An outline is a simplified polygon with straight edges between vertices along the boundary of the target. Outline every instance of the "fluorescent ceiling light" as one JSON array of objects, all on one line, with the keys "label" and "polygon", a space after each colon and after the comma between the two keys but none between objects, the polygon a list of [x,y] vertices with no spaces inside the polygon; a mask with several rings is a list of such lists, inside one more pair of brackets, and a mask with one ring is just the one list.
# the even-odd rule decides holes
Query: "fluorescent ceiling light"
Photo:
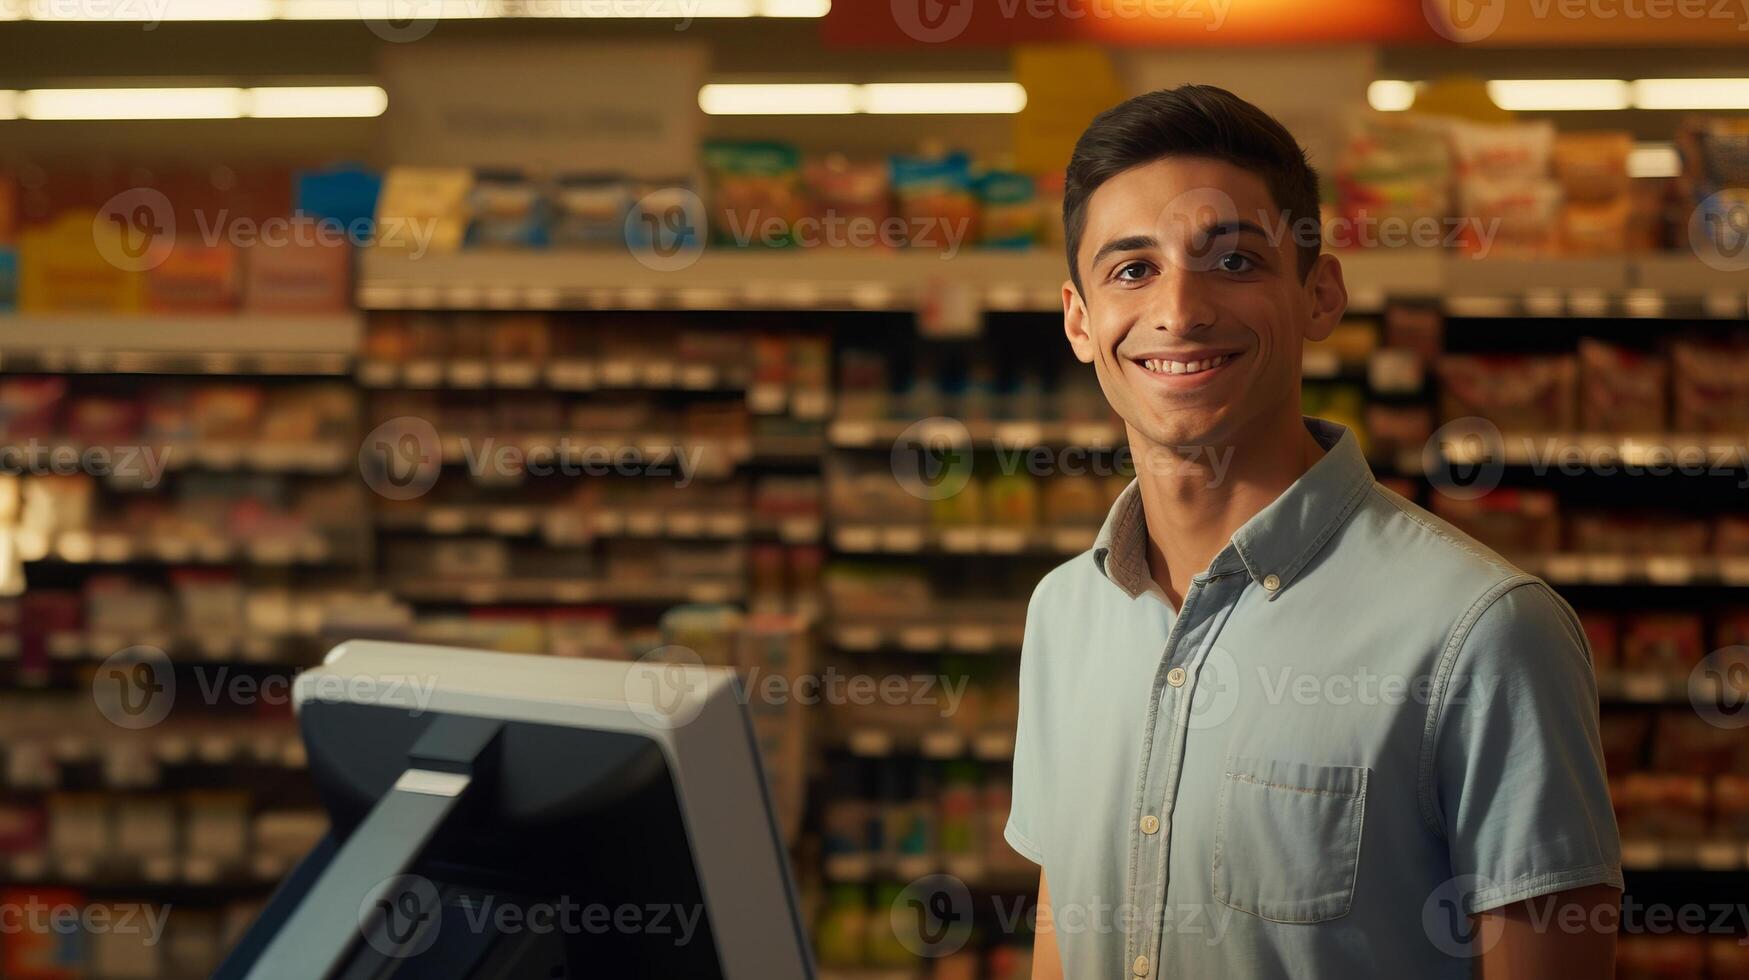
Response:
[{"label": "fluorescent ceiling light", "polygon": [[1660,79],[1641,79],[1633,83],[1633,102],[1636,108],[1652,110],[1720,110],[1749,109],[1749,78],[1664,78]]},{"label": "fluorescent ceiling light", "polygon": [[762,17],[787,18],[821,18],[828,12],[831,0],[152,0],[145,2],[76,3],[65,0],[0,0],[0,21],[25,19],[58,22],[105,22],[316,20],[564,19],[663,19],[684,20]]},{"label": "fluorescent ceiling light", "polygon": [[23,91],[20,101],[20,116],[27,119],[42,120],[211,119],[237,118],[242,114],[243,100],[241,88],[204,87],[200,88],[137,88],[37,89]]},{"label": "fluorescent ceiling light", "polygon": [[328,86],[324,87],[266,87],[247,90],[249,102],[244,114],[257,118],[367,118],[379,116],[387,109],[387,93],[378,86]]},{"label": "fluorescent ceiling light", "polygon": [[932,82],[928,83],[881,83],[861,85],[840,83],[745,84],[731,83],[711,83],[701,87],[698,99],[701,109],[711,115],[932,114],[1005,114],[1018,112],[1026,106],[1026,90],[1016,82]]},{"label": "fluorescent ceiling light", "polygon": [[1023,86],[1013,82],[987,82],[983,83],[882,83],[861,85],[863,112],[879,114],[1012,114],[1023,110],[1027,103],[1027,94]]},{"label": "fluorescent ceiling light", "polygon": [[247,88],[221,87],[157,88],[35,89],[15,94],[0,93],[0,117],[36,120],[147,120],[270,118],[366,118],[381,115],[387,106],[387,93],[377,86],[307,86]]},{"label": "fluorescent ceiling light", "polygon": [[1413,82],[1398,80],[1376,80],[1369,85],[1367,95],[1369,104],[1372,109],[1383,112],[1396,112],[1405,111],[1413,106],[1419,84]]},{"label": "fluorescent ceiling light", "polygon": [[857,86],[849,84],[708,84],[701,87],[698,97],[699,106],[705,113],[715,115],[787,115],[851,114],[858,110]]},{"label": "fluorescent ceiling light", "polygon": [[1637,144],[1630,153],[1628,160],[1628,173],[1631,178],[1662,178],[1679,176],[1681,168],[1679,155],[1673,144],[1666,142],[1643,142]]},{"label": "fluorescent ceiling light", "polygon": [[1487,92],[1497,106],[1510,111],[1609,111],[1626,109],[1631,105],[1629,84],[1625,81],[1612,79],[1515,79],[1488,81]]}]

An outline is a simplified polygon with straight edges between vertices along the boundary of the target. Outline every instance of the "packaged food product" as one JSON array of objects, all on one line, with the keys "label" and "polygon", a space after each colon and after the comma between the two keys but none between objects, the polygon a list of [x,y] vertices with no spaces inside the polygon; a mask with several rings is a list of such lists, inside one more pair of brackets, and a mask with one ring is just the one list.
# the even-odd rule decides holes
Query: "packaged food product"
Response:
[{"label": "packaged food product", "polygon": [[1066,179],[1066,173],[1061,170],[1039,175],[1035,180],[1036,201],[1038,210],[1039,245],[1063,247],[1065,243],[1062,211]]},{"label": "packaged food product", "polygon": [[1708,829],[1709,782],[1701,776],[1644,772],[1631,772],[1610,780],[1612,798],[1615,805],[1620,833],[1623,838],[1668,839],[1692,839],[1704,836]]},{"label": "packaged food product", "polygon": [[723,245],[776,247],[793,244],[795,223],[805,212],[798,152],[792,145],[778,142],[732,141],[707,141],[701,149],[701,161],[705,175],[710,214],[709,223],[711,241]]},{"label": "packaged food product", "polygon": [[1551,552],[1558,549],[1561,531],[1554,493],[1542,490],[1502,488],[1472,499],[1459,499],[1446,494],[1432,495],[1433,510],[1436,514],[1488,546],[1509,556]]},{"label": "packaged food product", "polygon": [[1615,433],[1632,432],[1659,432],[1667,428],[1669,363],[1664,359],[1592,338],[1581,338],[1578,350],[1580,398],[1580,424],[1586,431]]},{"label": "packaged food product", "polygon": [[1566,201],[1600,203],[1624,198],[1628,195],[1631,182],[1628,169],[1628,159],[1633,149],[1634,142],[1632,134],[1624,131],[1563,132],[1555,138],[1552,157],[1555,175],[1560,180]]},{"label": "packaged food product", "polygon": [[1562,198],[1561,185],[1549,177],[1555,134],[1554,126],[1547,122],[1494,124],[1460,120],[1452,122],[1448,132],[1455,165],[1458,213],[1472,220],[1464,225],[1464,246],[1473,254],[1539,254],[1552,250],[1557,240],[1558,216]]},{"label": "packaged food product", "polygon": [[1641,768],[1647,737],[1651,729],[1651,716],[1642,712],[1604,712],[1599,719],[1600,738],[1605,758],[1606,771],[1612,774],[1623,774]]},{"label": "packaged food product", "polygon": [[1692,613],[1648,613],[1631,614],[1625,617],[1621,634],[1621,662],[1624,668],[1631,670],[1654,670],[1685,676],[1700,662],[1705,653],[1702,625],[1699,615]]},{"label": "packaged food product", "polygon": [[438,254],[454,252],[463,244],[470,222],[470,207],[475,174],[465,168],[428,168],[397,166],[388,170],[377,205],[375,248],[413,253],[421,249]]},{"label": "packaged food product", "polygon": [[895,246],[901,243],[893,235],[887,167],[879,161],[854,162],[838,154],[806,160],[802,173],[811,217],[816,227],[810,230],[809,237],[818,239],[814,244],[842,247]]},{"label": "packaged food product", "polygon": [[978,203],[969,157],[962,152],[935,156],[915,156],[895,155],[889,161],[892,188],[897,204],[897,214],[905,221],[909,245],[916,247],[942,249],[953,243],[978,240]]},{"label": "packaged food product", "polygon": [[566,174],[556,179],[552,193],[552,219],[549,237],[553,247],[601,247],[619,244],[623,239],[627,217],[635,203],[634,184],[628,177],[615,174]]},{"label": "packaged food product", "polygon": [[1725,773],[1715,776],[1713,786],[1714,836],[1737,839],[1749,838],[1749,775]]},{"label": "packaged food product", "polygon": [[1652,513],[1576,510],[1568,516],[1569,545],[1572,550],[1591,554],[1638,555],[1698,555],[1706,553],[1711,529],[1708,520],[1667,514]]},{"label": "packaged food product", "polygon": [[[351,307],[351,248],[343,241],[317,234],[314,219],[293,219],[294,230],[282,240],[257,240],[243,250],[243,305],[251,311],[293,313],[345,310]],[[418,236],[406,231],[409,248],[418,248]]]},{"label": "packaged food product", "polygon": [[164,261],[146,272],[146,304],[149,310],[167,312],[221,312],[237,308],[240,302],[242,283],[239,249],[223,241],[209,245],[196,238],[179,239]]},{"label": "packaged food product", "polygon": [[1662,773],[1689,773],[1708,776],[1738,770],[1746,755],[1744,742],[1739,731],[1722,727],[1690,710],[1660,712],[1653,744],[1652,768]]},{"label": "packaged food product", "polygon": [[1712,552],[1718,555],[1741,556],[1749,555],[1749,516],[1737,514],[1726,514],[1714,519],[1712,533]]},{"label": "packaged food product", "polygon": [[16,376],[0,377],[0,439],[7,441],[20,441],[33,437],[51,437],[59,434],[62,410],[67,394],[67,377],[58,375]]},{"label": "packaged food product", "polygon": [[1443,355],[1436,362],[1436,372],[1441,383],[1440,402],[1443,422],[1477,415],[1489,420],[1505,433],[1572,430],[1573,426],[1576,366],[1572,356],[1519,356]]},{"label": "packaged food product", "polygon": [[1620,658],[1618,642],[1619,621],[1615,614],[1584,609],[1578,613],[1583,630],[1592,653],[1593,664],[1596,671],[1601,673],[1618,668]]},{"label": "packaged food product", "polygon": [[1434,117],[1404,114],[1366,113],[1353,116],[1333,174],[1336,191],[1336,216],[1346,227],[1329,228],[1332,247],[1361,244],[1359,231],[1365,223],[1445,217],[1449,212],[1451,165],[1449,145],[1445,135],[1449,122]]},{"label": "packaged food product", "polygon": [[8,311],[16,308],[18,297],[18,254],[16,249],[10,246],[0,245],[0,311]]},{"label": "packaged food product", "polygon": [[1545,121],[1533,122],[1487,123],[1468,120],[1452,120],[1447,131],[1457,175],[1460,181],[1481,177],[1498,181],[1516,179],[1539,179],[1548,176],[1556,139],[1556,129],[1552,123]]},{"label": "packaged food product", "polygon": [[1633,202],[1627,195],[1602,203],[1566,203],[1561,207],[1559,219],[1561,251],[1571,255],[1612,255],[1630,252],[1630,236]]},{"label": "packaged food product", "polygon": [[993,170],[978,176],[976,184],[980,207],[979,224],[981,244],[986,247],[1003,248],[1029,248],[1038,238],[1038,211],[1033,179],[1027,175],[1009,171]]},{"label": "packaged food product", "polygon": [[542,188],[527,175],[515,170],[482,169],[475,173],[469,197],[470,224],[466,243],[471,247],[510,247],[539,248],[548,245],[548,207]]},{"label": "packaged food product", "polygon": [[1749,609],[1736,608],[1722,610],[1716,615],[1712,647],[1717,650],[1729,647],[1749,647]]},{"label": "packaged food product", "polygon": [[1673,387],[1674,425],[1678,430],[1697,432],[1739,432],[1749,427],[1749,349],[1714,346],[1686,340],[1674,343],[1671,348]]}]

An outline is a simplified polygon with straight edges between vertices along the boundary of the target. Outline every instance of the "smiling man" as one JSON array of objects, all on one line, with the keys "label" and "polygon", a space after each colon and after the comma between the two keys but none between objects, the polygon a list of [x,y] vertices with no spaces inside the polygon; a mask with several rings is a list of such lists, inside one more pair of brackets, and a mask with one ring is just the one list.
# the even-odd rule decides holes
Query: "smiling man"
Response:
[{"label": "smiling man", "polygon": [[1009,843],[1042,868],[1034,977],[1108,978],[1610,977],[1621,881],[1619,845],[1602,762],[1591,656],[1572,609],[1543,582],[1376,482],[1351,431],[1300,414],[1302,344],[1326,338],[1344,315],[1346,293],[1339,261],[1320,252],[1316,175],[1290,133],[1257,108],[1218,88],[1191,86],[1137,97],[1097,117],[1075,146],[1063,206],[1071,278],[1062,289],[1066,337],[1124,421],[1138,476],[1116,501],[1092,550],[1049,572],[1032,594],[1025,630]]}]

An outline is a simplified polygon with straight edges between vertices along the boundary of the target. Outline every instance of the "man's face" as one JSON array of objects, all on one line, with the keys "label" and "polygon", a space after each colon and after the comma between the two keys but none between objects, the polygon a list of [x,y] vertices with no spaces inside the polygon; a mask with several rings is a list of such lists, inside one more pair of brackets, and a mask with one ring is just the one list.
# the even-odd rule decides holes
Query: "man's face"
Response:
[{"label": "man's face", "polygon": [[1065,286],[1065,326],[1079,359],[1093,363],[1106,398],[1122,418],[1152,444],[1168,448],[1242,444],[1248,425],[1282,412],[1288,401],[1297,420],[1303,341],[1324,339],[1340,316],[1345,297],[1332,308],[1331,279],[1340,294],[1340,274],[1328,256],[1303,280],[1298,265],[1296,242],[1261,177],[1226,162],[1194,157],[1168,157],[1127,170],[1101,185],[1089,199],[1077,260],[1083,292]]}]

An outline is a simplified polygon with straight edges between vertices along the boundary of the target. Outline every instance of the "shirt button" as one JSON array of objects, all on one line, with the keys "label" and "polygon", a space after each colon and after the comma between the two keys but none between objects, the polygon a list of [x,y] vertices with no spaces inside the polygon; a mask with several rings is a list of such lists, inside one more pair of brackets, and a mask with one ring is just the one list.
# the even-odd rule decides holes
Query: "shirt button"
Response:
[{"label": "shirt button", "polygon": [[1263,580],[1263,586],[1267,591],[1274,592],[1280,588],[1281,582],[1278,576],[1274,574],[1267,574]]},{"label": "shirt button", "polygon": [[1185,683],[1186,677],[1186,671],[1181,667],[1175,667],[1170,669],[1167,676],[1167,680],[1170,685],[1175,688],[1180,687]]},{"label": "shirt button", "polygon": [[1150,814],[1142,817],[1140,821],[1140,828],[1145,835],[1153,835],[1159,830],[1160,824],[1158,818],[1154,815]]},{"label": "shirt button", "polygon": [[1141,977],[1145,976],[1149,973],[1150,961],[1146,956],[1138,956],[1132,965],[1133,972],[1136,976]]}]

